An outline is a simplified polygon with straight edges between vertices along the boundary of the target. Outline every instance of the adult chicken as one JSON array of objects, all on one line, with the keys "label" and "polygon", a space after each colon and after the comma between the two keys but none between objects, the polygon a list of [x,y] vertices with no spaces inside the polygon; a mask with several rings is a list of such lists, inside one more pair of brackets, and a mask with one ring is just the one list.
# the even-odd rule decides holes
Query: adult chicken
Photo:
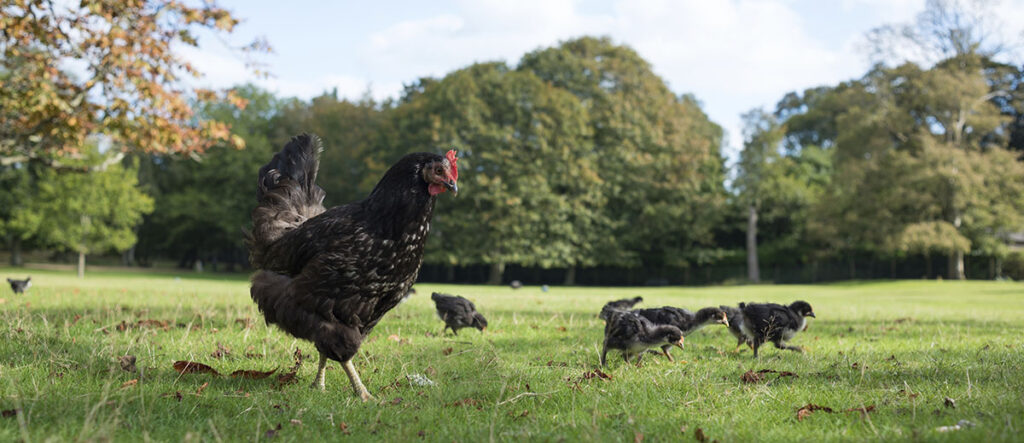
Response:
[{"label": "adult chicken", "polygon": [[402,300],[417,277],[437,195],[449,190],[457,194],[456,152],[449,150],[446,156],[429,153],[415,153],[404,156],[386,172],[366,199],[325,210],[322,204],[325,193],[316,183],[321,145],[319,138],[311,135],[301,135],[294,138],[259,171],[257,193],[258,206],[252,212],[253,228],[249,236],[250,262],[258,270],[252,278],[251,296],[269,323],[275,324],[293,336],[313,342],[320,356],[318,369],[312,387],[325,390],[325,368],[328,359],[341,362],[356,394],[365,402],[372,398],[351,362],[360,345],[384,315]]}]

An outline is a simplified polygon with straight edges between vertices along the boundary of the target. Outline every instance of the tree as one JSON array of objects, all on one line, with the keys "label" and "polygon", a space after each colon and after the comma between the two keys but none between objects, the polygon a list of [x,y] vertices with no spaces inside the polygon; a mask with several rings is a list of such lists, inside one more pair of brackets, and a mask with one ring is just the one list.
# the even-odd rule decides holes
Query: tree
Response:
[{"label": "tree", "polygon": [[523,56],[518,69],[533,73],[546,82],[575,95],[589,116],[590,142],[596,156],[595,169],[601,180],[600,189],[607,199],[595,221],[581,235],[589,245],[583,264],[666,266],[687,266],[701,262],[711,255],[701,246],[710,246],[712,231],[724,214],[725,197],[723,160],[720,153],[722,129],[707,118],[696,99],[689,95],[675,96],[648,63],[629,47],[614,44],[607,38],[584,37],[563,42],[557,47],[540,49]]},{"label": "tree", "polygon": [[8,166],[0,166],[0,237],[3,237],[11,252],[10,261],[10,266],[23,266],[23,261],[21,255],[22,245],[34,235],[40,222],[37,215],[29,210],[33,195],[34,180],[28,164],[21,163]]},{"label": "tree", "polygon": [[[211,1],[195,7],[172,0],[133,1],[89,0],[78,2],[56,2],[49,0],[3,0],[0,4],[0,50],[0,158],[4,165],[33,159],[55,167],[65,165],[66,159],[85,156],[79,150],[90,136],[101,134],[113,145],[126,150],[168,153],[201,152],[218,141],[227,141],[240,147],[242,139],[230,136],[229,129],[222,121],[198,119],[190,102],[214,100],[218,94],[208,90],[194,90],[183,81],[184,77],[200,77],[200,73],[174,50],[180,45],[198,47],[197,31],[206,29],[227,35],[238,21]],[[266,44],[258,40],[242,48],[245,53],[269,49]],[[244,106],[244,101],[228,93],[226,98],[238,106]],[[120,156],[111,156],[101,167],[118,161]]]},{"label": "tree", "polygon": [[744,125],[744,147],[740,154],[737,178],[735,182],[743,206],[747,214],[746,244],[747,254],[748,280],[754,283],[760,282],[760,274],[757,247],[757,233],[758,211],[769,193],[776,187],[779,172],[778,163],[782,158],[779,151],[783,131],[774,116],[757,108],[743,115]]},{"label": "tree", "polygon": [[[112,250],[122,251],[132,246],[136,240],[134,229],[142,220],[143,215],[153,210],[153,200],[138,189],[137,167],[115,163],[103,169],[87,173],[60,171],[50,168],[42,170],[38,183],[38,192],[32,200],[30,211],[36,214],[40,223],[37,234],[44,242],[78,254],[78,276],[84,277],[85,259],[87,254],[104,252]],[[79,166],[88,167],[105,163],[105,157],[92,148],[81,150],[89,157]]]},{"label": "tree", "polygon": [[509,263],[545,267],[565,267],[575,263],[585,245],[578,237],[585,221],[600,205],[599,179],[593,168],[591,151],[586,146],[587,117],[574,95],[544,83],[531,73],[512,71],[502,63],[475,64],[451,74],[404,101],[401,124],[409,137],[403,145],[410,148],[428,146],[435,150],[453,148],[460,151],[460,170],[468,171],[461,177],[459,198],[438,207],[433,237],[438,246],[430,248],[428,260],[452,265],[483,263],[491,266],[490,284],[500,284],[505,265]]},{"label": "tree", "polygon": [[204,261],[227,261],[232,265],[247,262],[241,229],[250,224],[250,212],[255,204],[254,196],[256,171],[272,157],[282,141],[271,137],[273,130],[272,120],[277,116],[280,105],[272,95],[253,86],[241,86],[234,89],[234,93],[249,103],[243,111],[226,101],[206,104],[198,110],[201,116],[230,124],[233,135],[242,138],[246,145],[246,149],[237,149],[225,143],[213,146],[200,156],[186,157],[163,155],[144,155],[141,161],[143,184],[155,199],[155,211],[147,217],[139,233],[139,252],[144,257],[156,255],[177,258],[179,266],[201,268]]}]

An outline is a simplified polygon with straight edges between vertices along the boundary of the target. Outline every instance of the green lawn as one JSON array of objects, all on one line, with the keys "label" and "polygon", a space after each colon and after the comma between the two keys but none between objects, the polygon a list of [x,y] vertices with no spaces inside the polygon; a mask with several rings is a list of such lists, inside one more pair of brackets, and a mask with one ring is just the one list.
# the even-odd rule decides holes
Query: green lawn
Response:
[{"label": "green lawn", "polygon": [[[1019,441],[1024,422],[1024,284],[989,282],[928,282],[914,281],[796,286],[756,286],[689,288],[552,288],[547,294],[532,286],[515,291],[505,287],[418,285],[419,294],[389,313],[364,345],[355,364],[379,402],[364,404],[354,397],[340,365],[332,362],[327,373],[327,392],[310,391],[316,360],[308,360],[298,369],[297,383],[280,385],[276,376],[292,368],[294,350],[313,355],[314,347],[263,324],[249,296],[245,277],[234,277],[94,272],[81,281],[66,272],[31,271],[35,285],[24,297],[0,290],[0,409],[20,412],[0,419],[0,441],[85,440],[265,440],[270,433],[278,441],[318,441],[327,438],[454,441],[512,440],[691,441],[699,427],[710,441],[931,440]],[[643,294],[646,306],[674,305],[690,308],[747,301],[810,301],[819,317],[791,342],[809,349],[803,355],[767,347],[758,361],[747,351],[732,353],[735,341],[723,327],[711,327],[688,337],[686,350],[674,350],[677,363],[649,354],[641,368],[624,365],[616,352],[609,357],[608,379],[589,376],[597,369],[603,324],[595,315],[607,299]],[[437,289],[473,299],[491,324],[484,333],[466,329],[457,337],[439,335],[443,325],[434,314],[429,292]],[[242,369],[278,370],[278,374],[258,380],[201,374],[179,375],[172,366],[177,359],[207,363],[223,374]],[[763,369],[795,372],[796,378],[770,374],[760,383],[743,383],[742,374]],[[811,403],[832,408],[834,413],[818,411],[798,422],[797,409]],[[977,426],[947,434],[935,430],[965,418]],[[136,355],[137,372],[122,371],[119,356]],[[413,386],[406,377],[418,373],[436,382],[436,386]],[[0,269],[0,277],[26,275],[26,270]],[[875,407],[867,415],[842,410]],[[944,397],[955,399],[955,408],[944,406]],[[214,358],[219,346],[230,353]]]}]

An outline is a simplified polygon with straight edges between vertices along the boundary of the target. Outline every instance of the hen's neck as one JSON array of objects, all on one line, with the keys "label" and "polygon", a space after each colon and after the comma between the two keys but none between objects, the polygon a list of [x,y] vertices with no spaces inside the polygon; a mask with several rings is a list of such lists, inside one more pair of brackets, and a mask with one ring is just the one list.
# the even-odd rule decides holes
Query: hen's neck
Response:
[{"label": "hen's neck", "polygon": [[418,241],[422,242],[426,236],[432,216],[435,198],[428,193],[425,186],[415,180],[400,180],[396,177],[384,177],[363,203],[367,213],[372,215],[374,228],[380,236],[394,240],[399,240],[414,235]]}]

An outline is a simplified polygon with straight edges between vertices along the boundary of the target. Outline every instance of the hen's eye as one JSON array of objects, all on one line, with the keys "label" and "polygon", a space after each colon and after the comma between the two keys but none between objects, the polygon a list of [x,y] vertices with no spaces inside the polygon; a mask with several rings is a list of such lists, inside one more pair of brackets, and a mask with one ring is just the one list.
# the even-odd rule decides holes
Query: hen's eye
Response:
[{"label": "hen's eye", "polygon": [[435,170],[435,174],[440,175],[444,174],[443,173],[443,170],[440,168],[436,168]]}]

